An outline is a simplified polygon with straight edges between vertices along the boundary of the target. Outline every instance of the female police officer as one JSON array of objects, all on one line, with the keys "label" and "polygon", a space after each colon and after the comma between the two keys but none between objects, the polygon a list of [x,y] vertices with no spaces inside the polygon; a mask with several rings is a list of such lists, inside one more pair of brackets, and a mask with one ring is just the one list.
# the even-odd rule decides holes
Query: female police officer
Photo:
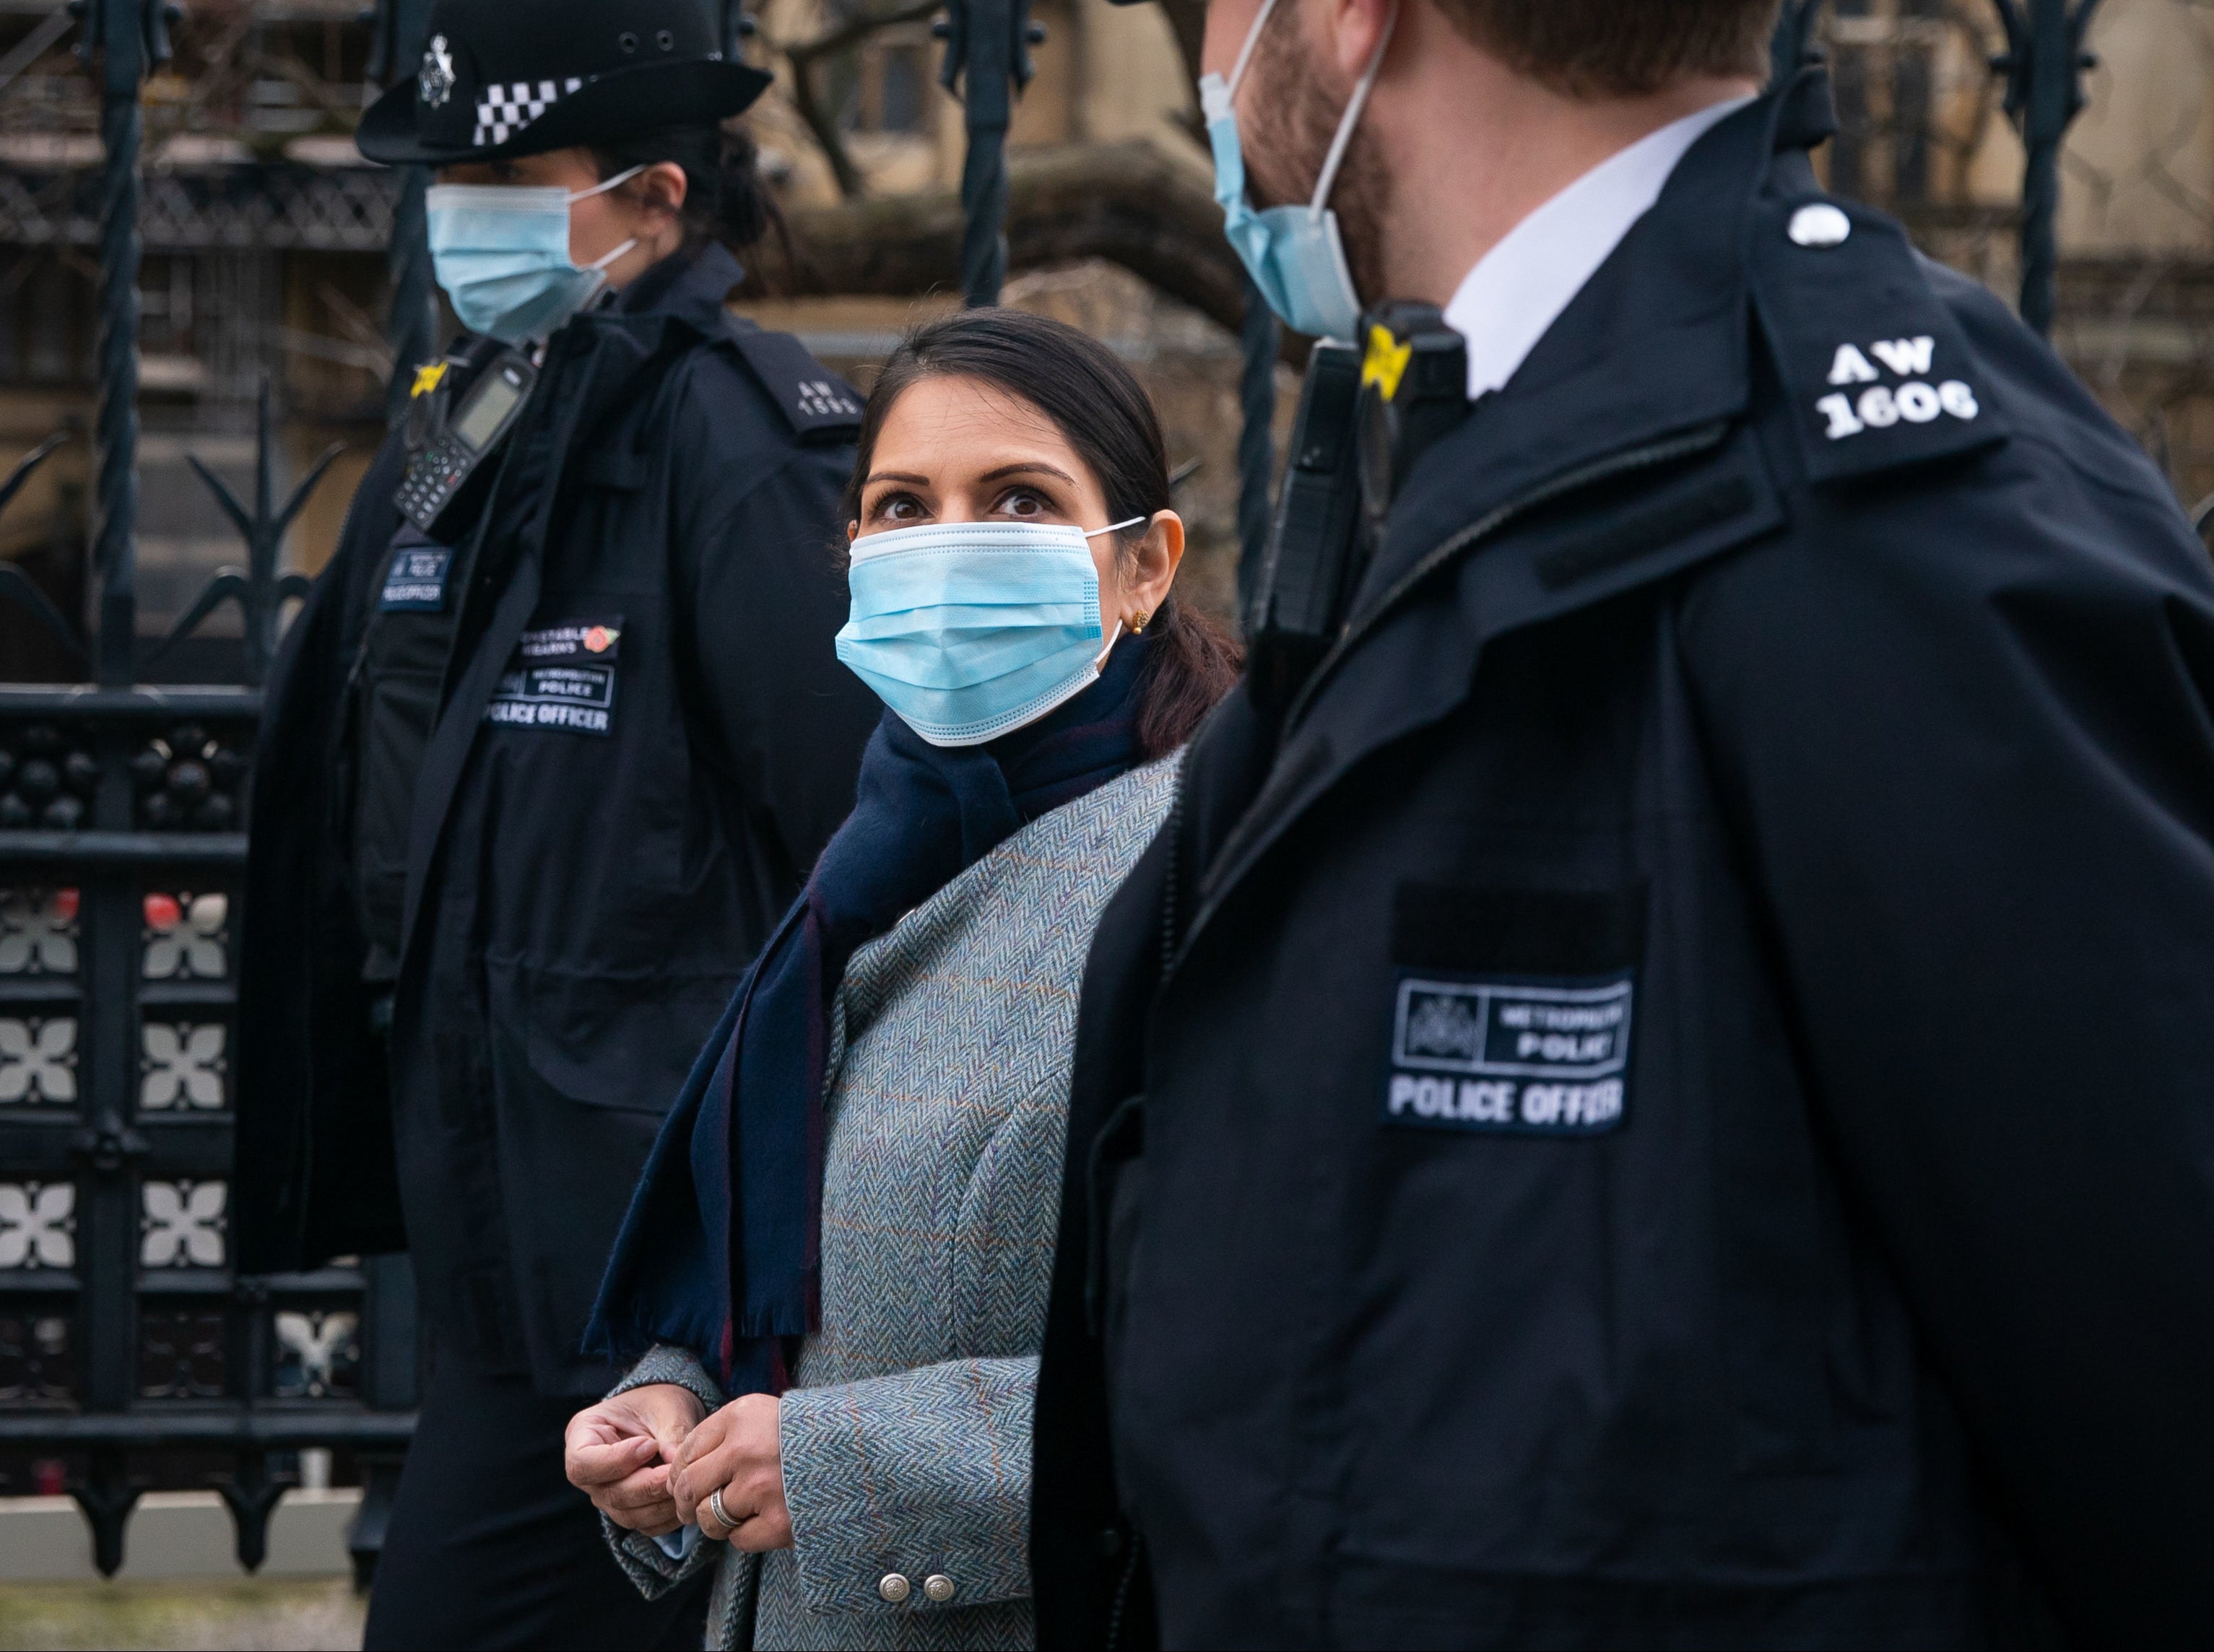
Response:
[{"label": "female police officer", "polygon": [[731,986],[844,813],[876,702],[832,654],[845,603],[829,547],[859,404],[793,340],[732,321],[723,303],[742,272],[718,238],[757,240],[766,211],[747,145],[717,125],[758,96],[768,77],[727,58],[713,0],[438,0],[420,73],[367,113],[358,141],[370,159],[438,167],[428,207],[436,273],[470,336],[417,380],[410,416],[364,481],[339,553],[292,633],[272,691],[254,814],[241,1046],[240,1264],[249,1272],[313,1265],[335,1253],[409,1249],[433,1349],[432,1372],[377,1573],[369,1644],[644,1644],[698,1637],[698,1600],[644,1605],[609,1560],[591,1512],[562,1480],[562,1424],[609,1376],[577,1346],[627,1189]]}]

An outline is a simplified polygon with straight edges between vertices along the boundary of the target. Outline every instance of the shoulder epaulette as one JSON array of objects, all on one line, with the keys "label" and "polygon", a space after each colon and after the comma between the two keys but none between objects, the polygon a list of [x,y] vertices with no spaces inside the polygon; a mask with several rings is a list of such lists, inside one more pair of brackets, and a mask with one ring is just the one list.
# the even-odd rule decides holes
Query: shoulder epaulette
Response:
[{"label": "shoulder epaulette", "polygon": [[1966,454],[2005,439],[2008,431],[1991,383],[1901,228],[1888,217],[1852,202],[1792,190],[1764,194],[1752,213],[1750,271],[1759,316],[1790,403],[1811,480],[1831,481]]},{"label": "shoulder epaulette", "polygon": [[862,421],[863,402],[860,394],[838,375],[823,366],[796,338],[733,316],[730,340],[761,386],[775,403],[797,438],[804,442],[843,442],[853,440]]}]

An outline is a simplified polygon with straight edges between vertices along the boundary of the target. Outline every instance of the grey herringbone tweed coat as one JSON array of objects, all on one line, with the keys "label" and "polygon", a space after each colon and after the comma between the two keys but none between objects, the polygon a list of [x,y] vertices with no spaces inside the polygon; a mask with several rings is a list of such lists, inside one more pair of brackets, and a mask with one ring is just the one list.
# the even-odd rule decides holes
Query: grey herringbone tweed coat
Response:
[{"label": "grey herringbone tweed coat", "polygon": [[[608,1528],[626,1569],[650,1596],[722,1557],[707,1623],[710,1648],[1027,1648],[1034,1643],[1028,1552],[1032,1404],[1055,1237],[1077,998],[1089,944],[1104,906],[1165,817],[1173,786],[1173,760],[1140,769],[1033,822],[853,957],[833,1002],[828,1068],[820,1333],[806,1340],[780,1410],[780,1450],[796,1546],[757,1558],[704,1542],[682,1563],[650,1539]],[[714,1409],[724,1400],[691,1352],[663,1347],[648,1355],[621,1386],[680,1381]],[[929,1578],[951,1581],[951,1600],[932,1600],[923,1586]],[[884,1579],[907,1579],[903,1600],[887,1600]]]}]

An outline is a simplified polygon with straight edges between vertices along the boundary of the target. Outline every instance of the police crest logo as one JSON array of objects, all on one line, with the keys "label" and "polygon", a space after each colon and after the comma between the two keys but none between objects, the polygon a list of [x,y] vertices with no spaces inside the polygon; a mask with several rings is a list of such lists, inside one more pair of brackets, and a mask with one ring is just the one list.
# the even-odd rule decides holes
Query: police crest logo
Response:
[{"label": "police crest logo", "polygon": [[443,35],[433,36],[425,51],[418,79],[419,95],[425,105],[432,108],[440,107],[448,101],[456,86],[456,78],[447,39]]},{"label": "police crest logo", "polygon": [[1572,982],[1476,979],[1449,981],[1402,976],[1397,988],[1391,1059],[1384,1106],[1385,1123],[1403,1127],[1525,1134],[1588,1135],[1615,1129],[1624,1120],[1634,994],[1634,976],[1626,970],[1608,980]]}]

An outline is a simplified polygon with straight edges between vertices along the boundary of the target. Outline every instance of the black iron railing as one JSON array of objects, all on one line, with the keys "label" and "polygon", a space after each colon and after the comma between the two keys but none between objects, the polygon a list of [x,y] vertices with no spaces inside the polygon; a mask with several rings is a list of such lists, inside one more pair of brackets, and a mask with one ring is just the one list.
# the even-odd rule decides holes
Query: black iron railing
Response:
[{"label": "black iron railing", "polygon": [[[255,729],[282,603],[306,582],[278,568],[285,530],[334,455],[327,453],[281,504],[266,390],[251,504],[194,461],[245,541],[242,567],[220,571],[169,636],[176,641],[228,601],[240,609],[244,682],[232,686],[149,687],[137,627],[138,274],[144,242],[142,83],[167,58],[170,11],[156,0],[92,0],[80,9],[80,53],[100,88],[104,162],[99,185],[100,318],[93,548],[97,616],[88,639],[10,563],[0,562],[0,598],[29,612],[94,681],[48,687],[0,687],[0,1454],[11,1489],[66,1490],[85,1511],[101,1571],[122,1564],[127,1519],[143,1488],[188,1474],[219,1489],[235,1518],[237,1558],[250,1570],[265,1557],[269,1517],[309,1450],[345,1454],[367,1488],[352,1541],[362,1569],[373,1563],[415,1405],[417,1351],[412,1283],[403,1258],[374,1258],[297,1275],[242,1277],[231,1266],[229,1221],[239,903]],[[229,211],[252,240],[348,246],[392,210],[382,186],[333,203],[232,191],[202,200],[167,179],[170,211]],[[76,186],[42,197],[18,177],[0,195],[13,238],[83,241],[87,199]],[[3,509],[56,444],[29,455],[0,490]]]}]

